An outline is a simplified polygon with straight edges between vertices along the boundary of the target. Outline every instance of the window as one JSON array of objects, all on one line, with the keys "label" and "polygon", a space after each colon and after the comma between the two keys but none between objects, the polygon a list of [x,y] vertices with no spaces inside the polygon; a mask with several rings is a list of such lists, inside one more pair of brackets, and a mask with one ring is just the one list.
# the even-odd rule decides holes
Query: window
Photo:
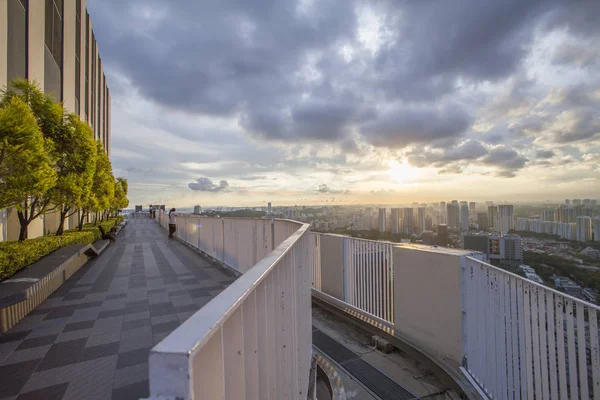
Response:
[{"label": "window", "polygon": [[63,26],[62,14],[63,6],[63,0],[45,0],[45,42],[46,46],[44,84],[44,90],[49,93],[53,93],[57,102],[62,101],[62,86]]},{"label": "window", "polygon": [[75,34],[76,38],[75,43],[75,112],[78,116],[80,113],[80,97],[81,65],[80,59],[81,51],[81,0],[76,0],[76,30]]},{"label": "window", "polygon": [[90,32],[89,25],[89,15],[86,10],[86,24],[85,47],[85,69],[84,73],[85,79],[85,89],[84,87],[85,95],[85,101],[84,99],[86,119],[88,123],[90,122],[89,105],[89,57],[90,59],[89,52],[89,30]]},{"label": "window", "polygon": [[7,51],[8,49],[7,71],[7,77],[9,82],[17,78],[27,78],[27,19],[28,5],[26,1],[12,1],[8,2]]}]

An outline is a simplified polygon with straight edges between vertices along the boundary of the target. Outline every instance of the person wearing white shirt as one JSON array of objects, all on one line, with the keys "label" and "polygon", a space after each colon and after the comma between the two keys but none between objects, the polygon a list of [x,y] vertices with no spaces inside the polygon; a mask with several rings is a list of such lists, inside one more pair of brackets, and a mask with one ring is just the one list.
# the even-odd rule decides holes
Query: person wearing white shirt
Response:
[{"label": "person wearing white shirt", "polygon": [[169,211],[169,239],[173,238],[173,236],[176,231],[176,219],[177,215],[176,210],[177,209],[173,208]]}]

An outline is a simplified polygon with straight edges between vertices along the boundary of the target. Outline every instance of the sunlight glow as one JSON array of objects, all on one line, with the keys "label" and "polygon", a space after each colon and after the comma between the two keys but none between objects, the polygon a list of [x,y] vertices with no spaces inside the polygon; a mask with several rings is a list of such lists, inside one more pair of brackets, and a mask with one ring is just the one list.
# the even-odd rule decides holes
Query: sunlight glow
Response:
[{"label": "sunlight glow", "polygon": [[406,182],[418,176],[418,172],[416,168],[413,167],[405,160],[401,163],[395,160],[388,162],[389,172],[390,176],[395,180],[399,182]]}]

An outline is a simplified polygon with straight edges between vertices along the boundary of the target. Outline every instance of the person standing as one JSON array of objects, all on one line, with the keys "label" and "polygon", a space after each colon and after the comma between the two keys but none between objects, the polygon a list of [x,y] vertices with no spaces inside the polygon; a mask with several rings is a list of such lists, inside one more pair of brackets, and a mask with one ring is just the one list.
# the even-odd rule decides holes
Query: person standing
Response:
[{"label": "person standing", "polygon": [[169,212],[169,239],[173,238],[173,236],[176,231],[176,219],[177,215],[176,210],[175,208],[172,208]]}]

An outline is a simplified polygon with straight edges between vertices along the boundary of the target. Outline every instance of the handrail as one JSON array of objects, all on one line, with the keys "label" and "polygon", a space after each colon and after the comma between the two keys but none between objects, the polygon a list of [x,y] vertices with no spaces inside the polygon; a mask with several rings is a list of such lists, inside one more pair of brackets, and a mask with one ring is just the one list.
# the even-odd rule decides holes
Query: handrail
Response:
[{"label": "handrail", "polygon": [[[292,247],[309,228],[309,224],[303,224],[296,232],[282,243],[274,250],[220,293],[152,349],[152,353],[176,353],[193,355],[196,349],[204,344],[221,325],[262,281],[265,277],[289,251]],[[185,326],[194,326],[195,329],[191,332]],[[203,339],[196,340],[199,336]]]},{"label": "handrail", "polygon": [[564,292],[562,292],[548,286],[546,286],[504,269],[500,268],[488,263],[474,258],[469,256],[465,257],[470,260],[484,265],[489,268],[496,271],[507,275],[524,281],[528,284],[545,290],[561,296],[570,300],[576,303],[583,303],[585,306],[593,308],[600,311],[600,306],[594,304],[587,301],[570,295]]}]

